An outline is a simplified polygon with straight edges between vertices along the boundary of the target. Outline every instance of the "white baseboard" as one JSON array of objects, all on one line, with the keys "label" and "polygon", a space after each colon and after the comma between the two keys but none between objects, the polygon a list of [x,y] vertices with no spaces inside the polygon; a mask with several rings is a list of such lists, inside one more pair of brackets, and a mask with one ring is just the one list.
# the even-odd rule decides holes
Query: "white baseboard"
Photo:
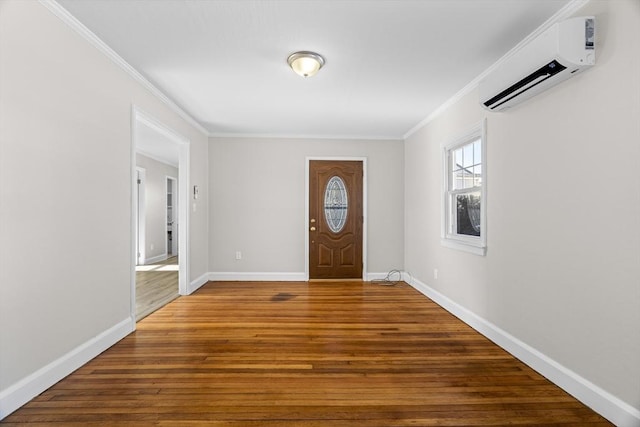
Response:
[{"label": "white baseboard", "polygon": [[[208,275],[208,281],[307,281],[308,279],[304,272],[297,273],[267,272],[210,272]],[[388,276],[389,272],[379,273],[365,273],[364,278],[365,281],[369,281],[379,279],[384,279]]]},{"label": "white baseboard", "polygon": [[365,273],[365,281],[380,280],[384,279],[387,277],[388,273]]},{"label": "white baseboard", "polygon": [[169,258],[167,253],[165,253],[154,257],[148,258],[146,258],[144,262],[146,266],[147,265],[152,264],[163,261],[167,260]]},{"label": "white baseboard", "polygon": [[275,272],[210,272],[208,276],[210,281],[306,281],[307,279],[305,273]]},{"label": "white baseboard", "polygon": [[541,374],[583,403],[619,427],[640,427],[640,410],[628,404],[547,356],[459,304],[427,285],[414,278],[406,277],[405,281],[416,289],[483,335]]},{"label": "white baseboard", "polygon": [[196,291],[198,289],[205,284],[210,280],[209,277],[210,273],[204,273],[196,279],[192,281],[191,282],[188,286],[187,293],[189,295]]},{"label": "white baseboard", "polygon": [[397,270],[392,270],[391,272],[371,273],[365,273],[365,281],[379,280],[383,280],[388,278],[392,281],[406,281],[406,275],[403,271]]},{"label": "white baseboard", "polygon": [[[208,275],[208,280],[213,281],[307,281],[308,279],[305,273],[273,272],[210,272]],[[385,272],[383,273],[365,273],[364,280],[367,281],[386,278],[389,273]]]},{"label": "white baseboard", "polygon": [[135,330],[135,319],[127,318],[100,334],[77,347],[66,354],[5,389],[0,392],[0,420],[4,418],[41,393],[74,371]]}]

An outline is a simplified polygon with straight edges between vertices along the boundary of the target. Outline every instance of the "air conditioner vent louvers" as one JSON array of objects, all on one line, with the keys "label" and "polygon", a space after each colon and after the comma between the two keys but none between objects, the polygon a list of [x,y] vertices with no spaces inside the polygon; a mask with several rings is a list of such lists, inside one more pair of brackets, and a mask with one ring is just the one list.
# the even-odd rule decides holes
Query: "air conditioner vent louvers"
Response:
[{"label": "air conditioner vent louvers", "polygon": [[556,74],[566,69],[567,68],[555,60],[542,67],[498,94],[484,103],[485,106],[491,109],[494,109],[507,102],[520,94],[532,89],[539,84]]}]

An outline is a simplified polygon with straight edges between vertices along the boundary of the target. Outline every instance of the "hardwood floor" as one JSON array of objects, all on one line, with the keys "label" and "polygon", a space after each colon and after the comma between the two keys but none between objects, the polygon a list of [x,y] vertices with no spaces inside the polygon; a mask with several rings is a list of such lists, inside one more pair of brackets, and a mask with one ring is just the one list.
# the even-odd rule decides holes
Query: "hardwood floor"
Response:
[{"label": "hardwood floor", "polygon": [[149,265],[136,266],[136,320],[138,321],[165,305],[179,296],[178,289],[178,256],[173,256],[164,261]]},{"label": "hardwood floor", "polygon": [[138,330],[5,419],[6,424],[20,423],[73,425],[246,426],[346,426],[430,426],[545,425],[602,426],[611,424],[404,283],[389,287],[359,282],[303,283],[264,283],[219,282],[207,284],[192,296],[181,297],[138,323]]}]

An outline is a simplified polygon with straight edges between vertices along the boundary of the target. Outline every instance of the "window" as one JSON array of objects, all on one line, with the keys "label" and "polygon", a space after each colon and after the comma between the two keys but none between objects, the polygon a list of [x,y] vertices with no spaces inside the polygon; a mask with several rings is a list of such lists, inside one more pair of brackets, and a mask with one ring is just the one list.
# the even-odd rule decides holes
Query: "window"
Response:
[{"label": "window", "polygon": [[328,182],[325,192],[324,203],[325,218],[328,226],[333,233],[338,233],[343,229],[346,223],[348,206],[347,191],[344,181],[338,176],[333,176]]},{"label": "window", "polygon": [[442,235],[442,245],[466,251],[480,255],[484,255],[486,250],[486,182],[485,176],[486,166],[485,148],[486,150],[485,122],[483,121],[462,137],[455,140],[443,147],[444,179]]}]

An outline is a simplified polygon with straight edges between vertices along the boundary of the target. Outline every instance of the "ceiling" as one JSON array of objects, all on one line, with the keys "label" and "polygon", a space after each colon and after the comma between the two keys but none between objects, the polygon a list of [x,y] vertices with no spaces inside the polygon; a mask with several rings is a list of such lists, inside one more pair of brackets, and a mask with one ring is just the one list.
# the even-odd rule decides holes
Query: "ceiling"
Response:
[{"label": "ceiling", "polygon": [[[570,0],[165,0],[57,0],[61,5],[214,136],[297,136],[331,138],[401,139],[413,128],[567,4]],[[324,56],[327,64],[316,76],[304,79],[288,68],[286,58],[297,50],[312,50]]]}]

